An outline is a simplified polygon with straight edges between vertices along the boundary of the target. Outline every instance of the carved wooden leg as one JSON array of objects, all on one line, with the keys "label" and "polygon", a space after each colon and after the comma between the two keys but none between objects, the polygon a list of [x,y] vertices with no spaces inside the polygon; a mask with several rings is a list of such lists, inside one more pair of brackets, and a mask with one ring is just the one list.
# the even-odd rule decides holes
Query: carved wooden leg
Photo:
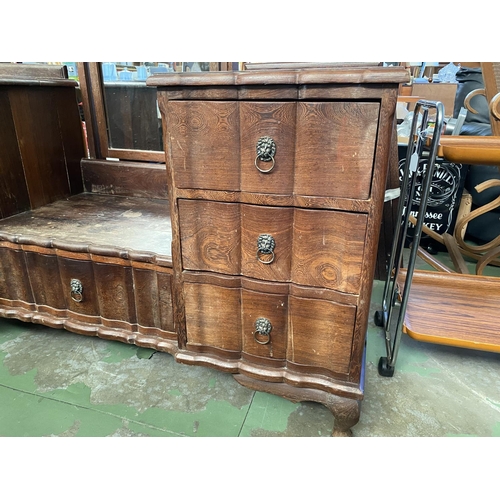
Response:
[{"label": "carved wooden leg", "polygon": [[357,423],[360,417],[360,401],[330,394],[316,389],[300,388],[283,383],[274,383],[253,379],[241,374],[236,374],[232,376],[242,385],[248,388],[259,391],[272,393],[294,402],[307,401],[311,401],[321,403],[331,411],[335,419],[332,436],[337,437],[347,437],[352,436],[351,428]]},{"label": "carved wooden leg", "polygon": [[323,404],[331,411],[335,419],[332,436],[337,437],[348,437],[352,436],[352,432],[351,428],[359,421],[360,415],[360,401],[332,396],[330,396]]}]

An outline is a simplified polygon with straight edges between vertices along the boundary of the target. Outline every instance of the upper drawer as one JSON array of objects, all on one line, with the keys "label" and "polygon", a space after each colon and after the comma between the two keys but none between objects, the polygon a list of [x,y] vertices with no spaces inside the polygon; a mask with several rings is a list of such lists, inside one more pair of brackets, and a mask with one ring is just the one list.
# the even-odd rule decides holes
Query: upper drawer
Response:
[{"label": "upper drawer", "polygon": [[[169,101],[167,129],[175,186],[182,189],[200,189],[270,194],[368,199],[370,194],[380,103],[355,101],[295,102]],[[269,137],[274,145],[267,156],[257,151],[259,139]]]}]

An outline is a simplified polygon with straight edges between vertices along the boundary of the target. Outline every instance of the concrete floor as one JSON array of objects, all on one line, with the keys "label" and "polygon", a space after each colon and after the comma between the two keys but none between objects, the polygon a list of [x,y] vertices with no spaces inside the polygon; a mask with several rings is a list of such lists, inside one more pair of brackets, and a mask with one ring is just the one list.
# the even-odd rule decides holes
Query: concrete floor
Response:
[{"label": "concrete floor", "polygon": [[[0,436],[228,436],[289,436],[322,437],[331,435],[333,416],[324,406],[314,403],[294,404],[282,398],[242,387],[230,375],[203,367],[185,366],[174,361],[172,356],[151,350],[13,320],[0,319]],[[373,325],[373,314],[380,306],[384,282],[375,282],[371,302],[372,314],[367,336],[365,398],[362,404],[360,421],[353,429],[354,436],[500,436],[500,354],[489,353],[416,342],[403,335],[395,374],[391,379],[377,375],[378,358],[386,355],[382,329]]]}]

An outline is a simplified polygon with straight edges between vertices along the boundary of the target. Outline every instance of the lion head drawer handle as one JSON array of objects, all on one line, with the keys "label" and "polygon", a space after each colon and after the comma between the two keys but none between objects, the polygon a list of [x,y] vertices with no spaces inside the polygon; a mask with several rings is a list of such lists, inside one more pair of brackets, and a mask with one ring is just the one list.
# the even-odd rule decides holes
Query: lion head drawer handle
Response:
[{"label": "lion head drawer handle", "polygon": [[[267,345],[270,341],[270,333],[272,329],[272,324],[268,319],[264,318],[257,318],[255,322],[254,331],[254,338],[256,342],[262,345]],[[259,337],[267,337],[266,340],[259,340]]]},{"label": "lion head drawer handle", "polygon": [[70,284],[71,289],[71,293],[70,294],[72,299],[76,302],[81,302],[83,299],[83,286],[80,280],[76,279],[71,279]]},{"label": "lion head drawer handle", "polygon": [[[258,170],[263,173],[268,173],[272,171],[275,165],[275,161],[274,157],[276,153],[276,145],[274,141],[270,136],[264,136],[259,139],[257,143],[256,148],[257,155],[255,161],[255,165]],[[266,170],[259,167],[259,160],[262,162],[272,162],[271,167]]]},{"label": "lion head drawer handle", "polygon": [[268,265],[274,261],[275,256],[274,251],[276,244],[274,239],[271,235],[267,234],[262,234],[258,236],[257,245],[257,258],[260,263]]}]

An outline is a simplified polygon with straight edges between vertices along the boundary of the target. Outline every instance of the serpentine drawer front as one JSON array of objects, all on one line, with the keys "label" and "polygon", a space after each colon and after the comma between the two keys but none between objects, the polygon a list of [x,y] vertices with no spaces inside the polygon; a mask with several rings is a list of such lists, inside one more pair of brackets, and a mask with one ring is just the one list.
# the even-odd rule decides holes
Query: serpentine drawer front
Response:
[{"label": "serpentine drawer front", "polygon": [[363,396],[363,358],[371,292],[398,84],[407,80],[406,72],[375,67],[328,70],[305,70],[155,75],[148,80],[148,85],[156,85],[163,122],[173,235],[174,313],[179,343],[178,361],[206,365],[233,373],[237,381],[250,388],[275,393],[296,401],[311,400],[325,404],[335,415],[334,435],[346,435],[359,418],[359,402]]},{"label": "serpentine drawer front", "polygon": [[137,333],[145,338],[170,338],[174,330],[172,300],[172,270],[168,267],[156,266],[119,259],[111,259],[102,256],[79,252],[70,252],[58,249],[0,241],[0,275],[7,279],[0,279],[0,308],[22,308],[26,313],[15,313],[16,317],[31,317],[50,326],[64,327],[78,333],[98,334],[112,338],[121,332],[132,337]]},{"label": "serpentine drawer front", "polygon": [[[175,183],[178,188],[236,191],[287,195],[322,196],[361,199],[369,198],[379,111],[379,104],[374,102],[343,101],[323,102],[259,102],[171,101],[167,106],[172,163]],[[264,138],[268,138],[269,151],[259,143]]]},{"label": "serpentine drawer front", "polygon": [[179,203],[180,231],[184,269],[216,272],[234,275],[242,275],[264,280],[293,282],[297,284],[322,287],[349,293],[359,293],[367,222],[367,215],[337,211],[325,211],[306,209],[256,206],[244,204],[180,199]]}]

